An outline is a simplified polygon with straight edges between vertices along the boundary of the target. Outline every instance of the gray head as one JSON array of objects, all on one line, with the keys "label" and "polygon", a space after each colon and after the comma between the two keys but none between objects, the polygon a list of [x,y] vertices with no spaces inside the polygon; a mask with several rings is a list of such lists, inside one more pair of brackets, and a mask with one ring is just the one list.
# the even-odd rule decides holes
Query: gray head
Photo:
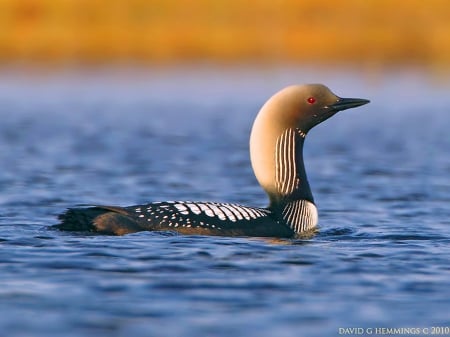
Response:
[{"label": "gray head", "polygon": [[298,128],[306,133],[313,127],[329,118],[339,111],[359,106],[370,102],[366,99],[342,98],[337,96],[328,88],[321,84],[308,84],[306,85],[296,85],[287,87],[277,93],[269,99],[261,109],[260,114],[264,114],[277,115],[273,117],[272,123],[276,123],[280,122],[285,127],[291,127]]},{"label": "gray head", "polygon": [[[258,181],[270,196],[276,195],[277,191],[275,175],[277,165],[275,156],[277,140],[288,130],[296,130],[304,138],[307,132],[316,125],[324,121],[340,111],[360,106],[369,103],[369,100],[363,99],[338,97],[325,86],[320,84],[307,84],[290,86],[283,89],[270,98],[261,109],[253,125],[250,140],[250,148],[252,165]],[[303,166],[303,158],[295,158],[299,161],[297,166]]]}]

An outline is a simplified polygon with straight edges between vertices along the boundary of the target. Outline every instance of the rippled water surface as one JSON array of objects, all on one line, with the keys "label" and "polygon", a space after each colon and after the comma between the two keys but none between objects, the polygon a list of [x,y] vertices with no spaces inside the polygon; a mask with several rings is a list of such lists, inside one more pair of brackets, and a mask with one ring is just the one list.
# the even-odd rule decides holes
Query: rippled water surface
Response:
[{"label": "rippled water surface", "polygon": [[[295,69],[155,69],[70,71],[47,74],[4,69],[0,74],[0,336],[281,336],[338,336],[341,328],[450,326],[450,99],[448,83],[429,81],[418,73],[404,71],[368,79],[363,74]],[[66,207],[84,203],[128,205],[160,200],[213,200],[264,206],[267,200],[253,176],[248,156],[248,140],[251,124],[261,104],[284,85],[306,82],[325,82],[340,96],[370,98],[372,104],[343,112],[311,131],[305,145],[306,168],[320,214],[320,232],[312,239],[275,241],[252,238],[219,238],[144,232],[118,237],[56,232],[47,228]]]}]

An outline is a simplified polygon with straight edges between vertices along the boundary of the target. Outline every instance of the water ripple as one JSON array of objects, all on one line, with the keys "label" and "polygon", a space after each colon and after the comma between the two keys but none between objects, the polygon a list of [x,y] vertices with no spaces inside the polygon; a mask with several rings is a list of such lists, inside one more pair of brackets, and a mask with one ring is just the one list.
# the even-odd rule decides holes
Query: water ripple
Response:
[{"label": "water ripple", "polygon": [[[445,141],[450,125],[447,90],[422,84],[420,95],[408,93],[408,99],[388,108],[383,105],[386,90],[410,88],[407,80],[400,86],[368,86],[346,73],[326,81],[371,94],[372,103],[363,114],[351,112],[337,116],[311,131],[305,150],[307,172],[320,213],[320,231],[312,238],[292,239],[228,238],[179,235],[173,232],[137,233],[121,237],[99,236],[87,233],[66,233],[48,229],[62,210],[73,205],[103,203],[125,205],[155,200],[184,199],[228,201],[261,206],[267,203],[253,176],[248,157],[248,136],[253,118],[262,101],[280,86],[310,76],[301,71],[265,79],[248,77],[224,88],[215,82],[195,80],[188,88],[175,81],[160,84],[164,79],[136,82],[127,77],[115,80],[56,77],[21,86],[0,80],[0,94],[2,122],[0,126],[0,269],[0,330],[10,337],[31,336],[208,336],[338,336],[340,327],[380,327],[444,325],[448,323],[450,266],[450,229],[449,141]],[[429,102],[441,102],[432,110]]]}]

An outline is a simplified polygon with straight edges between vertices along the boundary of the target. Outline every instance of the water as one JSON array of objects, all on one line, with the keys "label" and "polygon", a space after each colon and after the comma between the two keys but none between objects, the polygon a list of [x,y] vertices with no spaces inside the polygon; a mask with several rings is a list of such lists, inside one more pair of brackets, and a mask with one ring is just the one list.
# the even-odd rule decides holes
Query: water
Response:
[{"label": "water", "polygon": [[[404,71],[369,79],[361,74],[342,71],[319,72],[305,69],[141,69],[65,71],[49,74],[15,69],[2,71],[0,78],[0,268],[0,336],[268,336],[342,336],[342,328],[427,328],[450,325],[450,154],[450,100],[448,83],[428,81],[420,72]],[[320,231],[313,239],[272,241],[252,238],[218,238],[143,232],[121,237],[99,236],[52,231],[47,228],[66,207],[82,203],[96,203],[126,205],[162,200],[214,200],[264,206],[267,200],[253,177],[248,156],[248,138],[252,121],[261,104],[280,87],[297,82],[325,82],[339,95],[369,98],[373,103],[358,109],[342,112],[310,132],[305,145],[306,168],[320,214]]]}]

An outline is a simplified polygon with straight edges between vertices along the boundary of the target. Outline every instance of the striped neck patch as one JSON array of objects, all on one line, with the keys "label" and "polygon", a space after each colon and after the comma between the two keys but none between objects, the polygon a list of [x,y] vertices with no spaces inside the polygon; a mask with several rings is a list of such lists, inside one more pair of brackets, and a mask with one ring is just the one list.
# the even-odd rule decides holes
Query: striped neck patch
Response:
[{"label": "striped neck patch", "polygon": [[303,164],[297,161],[302,159],[297,157],[298,148],[296,147],[302,146],[299,141],[304,139],[306,135],[304,132],[299,129],[295,129],[289,128],[277,139],[275,151],[275,183],[277,190],[281,195],[286,196],[291,194],[299,188],[300,182],[298,175],[298,169],[303,168]]}]

